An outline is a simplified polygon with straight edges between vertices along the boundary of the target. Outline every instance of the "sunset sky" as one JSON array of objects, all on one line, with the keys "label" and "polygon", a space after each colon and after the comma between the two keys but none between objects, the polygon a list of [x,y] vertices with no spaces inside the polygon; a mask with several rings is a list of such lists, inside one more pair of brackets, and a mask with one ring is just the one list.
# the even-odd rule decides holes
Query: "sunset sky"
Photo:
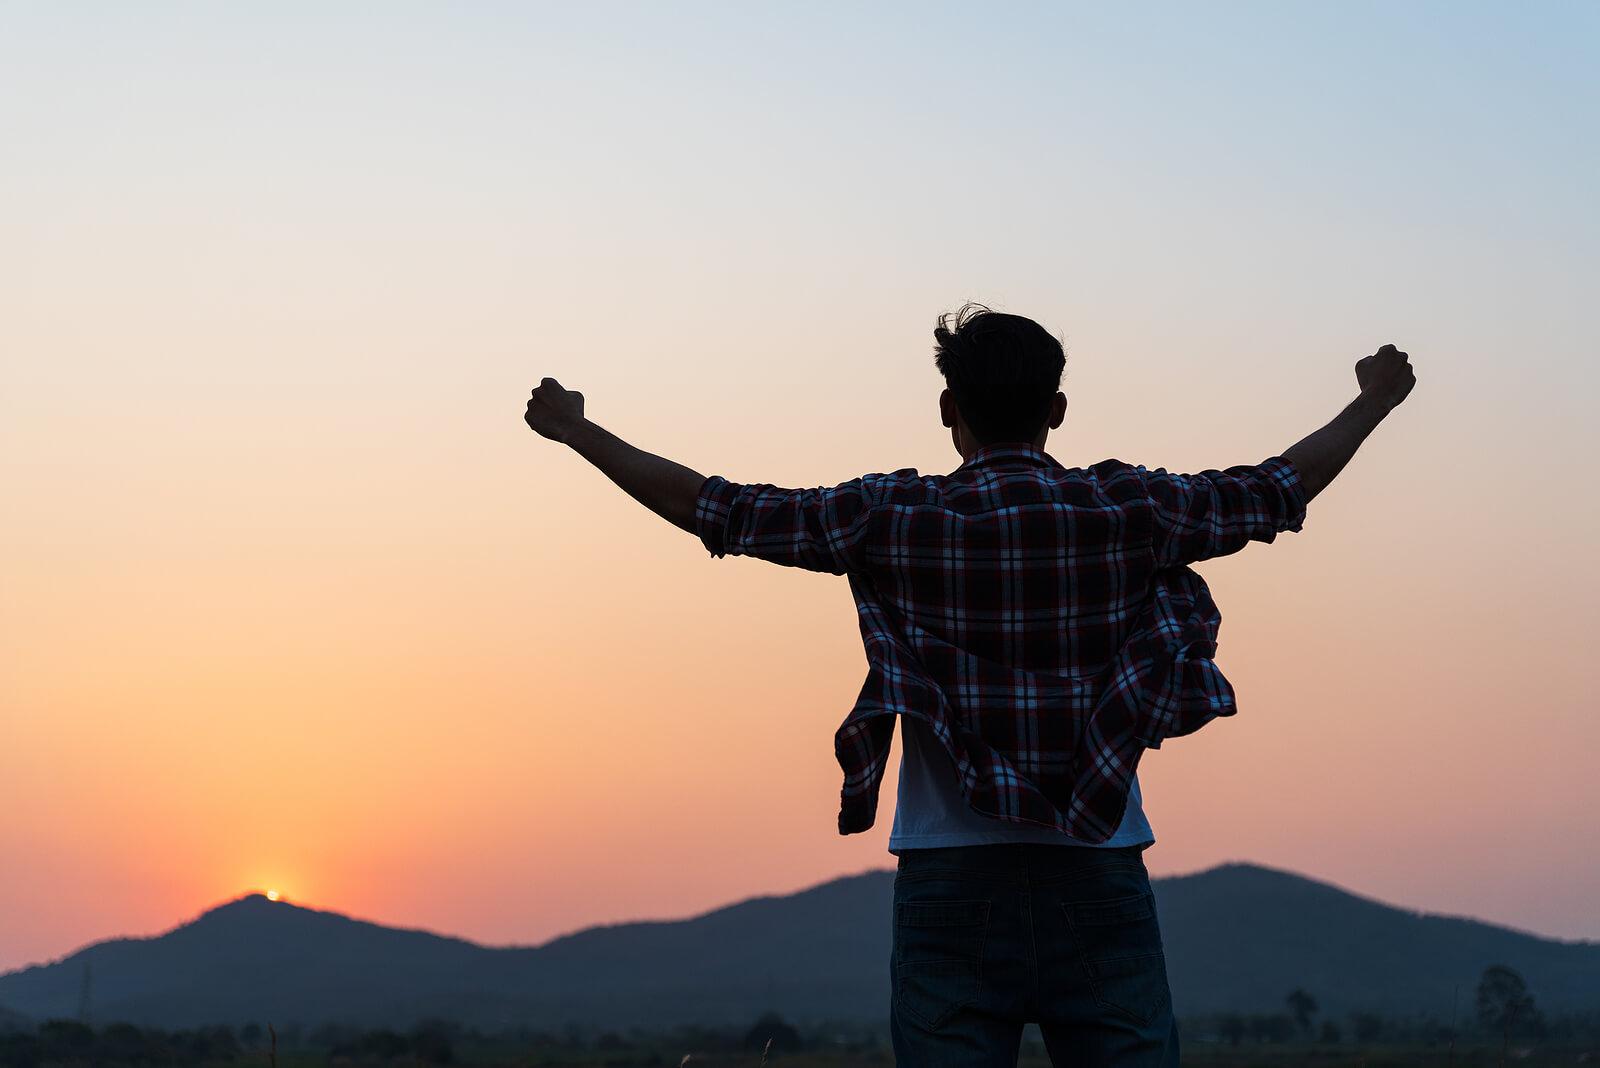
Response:
[{"label": "sunset sky", "polygon": [[709,555],[521,422],[527,391],[547,374],[586,392],[590,417],[642,446],[735,480],[821,485],[900,466],[947,472],[959,462],[938,422],[931,332],[936,314],[972,298],[1036,318],[1066,339],[1069,418],[1046,448],[1069,466],[1111,458],[1187,471],[1264,460],[1323,423],[1354,396],[1353,361],[1390,340],[1410,351],[1420,384],[1292,535],[1202,568],[1224,613],[1219,661],[1238,687],[1241,713],[1150,755],[1142,772],[1157,876],[1239,859],[1289,868],[1410,907],[1469,914],[1565,938],[1600,938],[1600,733],[1591,624],[1600,599],[1596,291],[1600,286],[1600,5],[975,5],[0,4],[0,970],[54,957],[99,937],[157,932],[252,887],[360,917],[521,944],[598,922],[681,915],[886,864],[893,778],[872,833],[840,838],[832,734],[859,690],[865,664],[844,580]]}]

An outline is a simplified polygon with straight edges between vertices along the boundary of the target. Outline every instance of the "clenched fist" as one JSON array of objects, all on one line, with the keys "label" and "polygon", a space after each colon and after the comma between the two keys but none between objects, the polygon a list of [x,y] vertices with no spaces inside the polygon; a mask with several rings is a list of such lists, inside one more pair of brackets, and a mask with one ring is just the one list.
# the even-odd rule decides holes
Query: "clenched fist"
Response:
[{"label": "clenched fist", "polygon": [[1415,384],[1415,375],[1408,361],[1408,354],[1389,344],[1380,348],[1377,352],[1358,361],[1355,366],[1356,375],[1362,394],[1370,397],[1386,411],[1392,410],[1404,400]]},{"label": "clenched fist", "polygon": [[533,389],[526,408],[525,421],[529,427],[543,437],[560,442],[565,442],[574,429],[584,422],[584,398],[582,392],[565,390],[556,379],[547,377],[542,379],[540,385]]}]

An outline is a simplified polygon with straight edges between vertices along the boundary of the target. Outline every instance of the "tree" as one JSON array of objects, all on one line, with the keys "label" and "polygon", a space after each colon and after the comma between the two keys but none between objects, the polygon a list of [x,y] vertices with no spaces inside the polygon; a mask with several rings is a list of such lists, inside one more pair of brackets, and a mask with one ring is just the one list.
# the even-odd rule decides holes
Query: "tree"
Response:
[{"label": "tree", "polygon": [[58,1019],[45,1022],[38,1029],[39,1046],[44,1060],[53,1061],[83,1061],[88,1059],[94,1044],[94,1031],[79,1021]]},{"label": "tree", "polygon": [[1247,1029],[1246,1022],[1242,1015],[1235,1013],[1229,1013],[1222,1016],[1219,1022],[1219,1030],[1228,1041],[1231,1046],[1239,1046],[1245,1036]]},{"label": "tree", "polygon": [[430,1019],[420,1022],[410,1035],[410,1043],[414,1059],[423,1064],[443,1065],[454,1063],[454,1040],[460,1036],[460,1028],[448,1020]]},{"label": "tree", "polygon": [[1268,1043],[1281,1043],[1289,1041],[1293,1037],[1295,1030],[1294,1022],[1285,1014],[1252,1015],[1247,1022],[1252,1040]]},{"label": "tree", "polygon": [[804,1044],[798,1031],[775,1013],[767,1013],[762,1016],[745,1036],[743,1044],[747,1050],[769,1050],[774,1053],[800,1050]]},{"label": "tree", "polygon": [[156,1059],[152,1054],[158,1051],[161,1038],[159,1034],[148,1036],[136,1026],[125,1023],[114,1023],[102,1029],[98,1038],[94,1057],[96,1061],[118,1064],[135,1064]]},{"label": "tree", "polygon": [[1382,1018],[1372,1013],[1360,1012],[1352,1014],[1350,1021],[1352,1030],[1355,1038],[1358,1042],[1366,1043],[1376,1041],[1382,1034],[1384,1030],[1384,1022]]},{"label": "tree", "polygon": [[1305,1036],[1310,1037],[1312,1030],[1312,1018],[1319,1009],[1315,998],[1302,988],[1296,988],[1287,995],[1286,1003],[1300,1030]]},{"label": "tree", "polygon": [[1509,1046],[1509,1041],[1514,1029],[1537,1030],[1541,1023],[1534,1001],[1521,975],[1510,967],[1502,965],[1494,965],[1484,969],[1476,994],[1476,1008],[1479,1021],[1486,1029],[1499,1032],[1502,1037],[1502,1062]]}]

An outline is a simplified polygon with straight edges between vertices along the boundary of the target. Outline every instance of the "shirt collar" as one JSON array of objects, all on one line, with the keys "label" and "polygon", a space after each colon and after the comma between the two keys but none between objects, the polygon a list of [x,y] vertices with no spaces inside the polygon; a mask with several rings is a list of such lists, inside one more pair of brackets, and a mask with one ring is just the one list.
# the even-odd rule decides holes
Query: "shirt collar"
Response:
[{"label": "shirt collar", "polygon": [[1004,442],[981,446],[958,470],[969,467],[990,466],[1019,463],[1034,466],[1061,466],[1058,462],[1042,449],[1026,442]]}]

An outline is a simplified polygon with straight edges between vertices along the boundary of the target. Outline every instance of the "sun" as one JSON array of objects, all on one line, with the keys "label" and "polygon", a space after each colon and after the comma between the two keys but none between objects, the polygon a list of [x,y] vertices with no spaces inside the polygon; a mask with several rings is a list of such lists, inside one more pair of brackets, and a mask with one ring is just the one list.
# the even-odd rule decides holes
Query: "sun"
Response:
[{"label": "sun", "polygon": [[280,900],[280,892],[276,889],[268,889],[266,892],[267,899],[272,902],[276,902]]}]

